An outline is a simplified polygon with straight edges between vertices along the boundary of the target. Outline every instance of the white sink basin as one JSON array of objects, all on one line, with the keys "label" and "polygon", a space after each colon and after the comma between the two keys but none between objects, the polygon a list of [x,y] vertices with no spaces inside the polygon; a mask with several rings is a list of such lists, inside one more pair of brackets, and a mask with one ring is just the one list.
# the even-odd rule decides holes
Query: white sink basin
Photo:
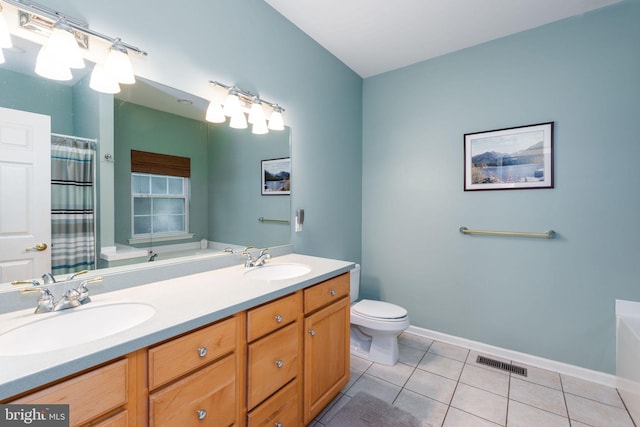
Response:
[{"label": "white sink basin", "polygon": [[33,321],[22,325],[0,334],[0,356],[16,356],[48,352],[89,342],[129,329],[147,320],[154,315],[156,309],[150,305],[142,303],[118,303],[94,306],[90,303],[80,307],[51,313],[39,314],[33,314]]},{"label": "white sink basin", "polygon": [[283,280],[290,279],[302,276],[310,272],[312,270],[309,266],[302,264],[267,264],[260,267],[256,267],[249,270],[245,271],[244,275],[250,279],[261,280]]}]

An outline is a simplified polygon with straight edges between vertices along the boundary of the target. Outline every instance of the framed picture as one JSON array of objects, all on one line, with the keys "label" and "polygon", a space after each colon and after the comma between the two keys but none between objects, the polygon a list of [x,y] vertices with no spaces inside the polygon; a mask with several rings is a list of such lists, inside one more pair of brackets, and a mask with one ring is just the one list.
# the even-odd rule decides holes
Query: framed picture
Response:
[{"label": "framed picture", "polygon": [[290,158],[278,158],[280,159],[262,160],[261,163],[261,195],[290,195],[291,173],[291,162]]},{"label": "framed picture", "polygon": [[543,123],[511,128],[464,134],[464,191],[485,190],[500,190],[553,188],[553,122]]}]

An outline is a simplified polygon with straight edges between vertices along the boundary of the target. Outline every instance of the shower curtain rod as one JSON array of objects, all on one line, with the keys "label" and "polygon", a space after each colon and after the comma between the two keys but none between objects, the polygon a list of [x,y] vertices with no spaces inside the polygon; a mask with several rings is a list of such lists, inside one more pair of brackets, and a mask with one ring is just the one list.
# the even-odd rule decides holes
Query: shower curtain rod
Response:
[{"label": "shower curtain rod", "polygon": [[98,142],[98,140],[97,139],[93,139],[80,137],[69,135],[55,133],[51,133],[52,137],[53,136],[64,138],[69,138],[83,141],[88,142],[93,142],[97,144]]}]

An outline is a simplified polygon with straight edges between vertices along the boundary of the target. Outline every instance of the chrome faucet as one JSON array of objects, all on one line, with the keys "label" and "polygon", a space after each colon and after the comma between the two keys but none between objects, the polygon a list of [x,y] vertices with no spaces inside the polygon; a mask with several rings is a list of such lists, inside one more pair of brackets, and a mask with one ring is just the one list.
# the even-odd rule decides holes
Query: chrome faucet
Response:
[{"label": "chrome faucet", "polygon": [[42,275],[43,283],[44,285],[56,283],[56,280],[52,274],[53,273],[46,273]]},{"label": "chrome faucet", "polygon": [[42,288],[37,280],[29,281],[12,282],[12,284],[19,284],[30,283],[34,286],[25,288],[20,290],[21,294],[36,292],[40,292],[40,296],[38,300],[38,305],[35,311],[36,314],[64,310],[77,307],[90,302],[89,291],[86,286],[91,283],[101,282],[104,278],[100,276],[82,281],[77,289],[71,289],[67,290],[61,299],[56,303],[52,294],[47,288]]},{"label": "chrome faucet", "polygon": [[247,268],[262,266],[265,264],[266,260],[270,259],[271,255],[268,253],[269,249],[264,247],[260,252],[258,257],[255,260],[247,249],[242,254],[246,256],[247,258],[244,265]]}]

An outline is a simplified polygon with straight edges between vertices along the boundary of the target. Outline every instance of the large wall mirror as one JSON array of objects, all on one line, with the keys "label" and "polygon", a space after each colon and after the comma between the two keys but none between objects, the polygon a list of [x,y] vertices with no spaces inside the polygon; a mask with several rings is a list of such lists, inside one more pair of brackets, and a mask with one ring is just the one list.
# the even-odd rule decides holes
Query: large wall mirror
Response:
[{"label": "large wall mirror", "polygon": [[[205,250],[216,256],[225,254],[224,248],[236,249],[247,246],[268,247],[290,243],[290,195],[263,195],[261,191],[262,160],[290,158],[290,128],[259,135],[252,134],[250,129],[232,129],[226,124],[212,124],[204,120],[208,100],[139,77],[134,85],[122,85],[122,92],[114,96],[96,93],[88,88],[89,72],[83,75],[75,71],[72,82],[57,82],[39,77],[32,72],[39,46],[14,36],[14,48],[5,51],[6,62],[0,65],[0,107],[51,116],[51,133],[67,136],[98,140],[94,164],[96,171],[96,253],[95,268],[115,267],[133,263],[160,261],[169,257],[182,257]],[[181,220],[187,223],[186,232],[179,240],[168,239],[148,228],[149,235],[135,240],[131,234],[135,224],[134,211],[141,211],[145,202],[132,197],[132,178],[131,150],[189,159],[190,163],[187,192],[188,212]],[[171,195],[172,181],[162,184],[152,178],[148,188],[165,185]],[[72,270],[53,270],[54,274],[66,274]],[[0,283],[14,278],[0,277]]]}]

